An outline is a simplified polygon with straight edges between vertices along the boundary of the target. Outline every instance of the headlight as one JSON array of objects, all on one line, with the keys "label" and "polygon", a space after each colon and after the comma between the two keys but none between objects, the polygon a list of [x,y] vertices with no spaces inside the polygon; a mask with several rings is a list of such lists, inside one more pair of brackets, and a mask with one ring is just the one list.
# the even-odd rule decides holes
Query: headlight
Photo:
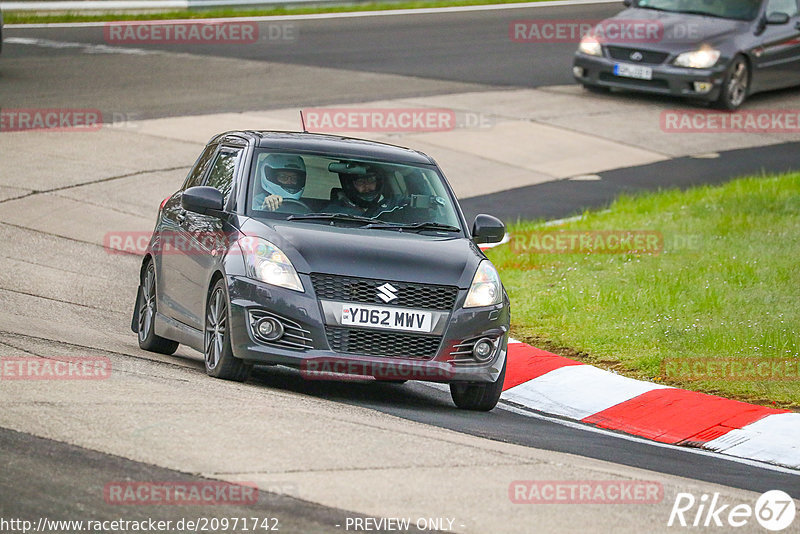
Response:
[{"label": "headlight", "polygon": [[589,55],[596,56],[602,56],[602,49],[601,45],[597,39],[590,35],[588,35],[583,37],[579,45],[578,50],[582,53]]},{"label": "headlight", "polygon": [[302,284],[293,265],[286,255],[274,244],[264,239],[256,237],[242,237],[238,242],[244,256],[248,277],[273,285],[282,287],[297,291],[304,292]]},{"label": "headlight", "polygon": [[483,260],[479,266],[473,278],[464,306],[465,308],[474,307],[480,307],[498,304],[502,301],[502,288],[499,276],[494,266],[487,260]]},{"label": "headlight", "polygon": [[702,48],[698,50],[680,54],[673,62],[675,66],[702,69],[713,67],[717,62],[720,56],[720,51],[712,48]]}]

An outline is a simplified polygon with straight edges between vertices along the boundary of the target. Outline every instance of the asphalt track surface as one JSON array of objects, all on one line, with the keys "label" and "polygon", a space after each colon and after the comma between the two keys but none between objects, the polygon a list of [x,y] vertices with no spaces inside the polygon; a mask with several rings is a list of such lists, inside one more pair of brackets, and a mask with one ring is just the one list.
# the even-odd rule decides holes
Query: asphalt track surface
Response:
[{"label": "asphalt track surface", "polygon": [[[617,4],[577,7],[421,16],[338,19],[297,22],[300,37],[295,43],[261,47],[177,47],[187,56],[161,55],[86,54],[76,50],[7,44],[0,62],[0,104],[4,107],[82,106],[127,112],[143,118],[341,102],[344,94],[353,99],[370,100],[518,86],[532,87],[570,83],[572,79],[563,67],[575,44],[540,45],[534,49],[508,41],[508,25],[511,20],[539,18],[601,18],[619,11]],[[448,394],[421,384],[340,384],[303,381],[295,372],[266,368],[258,371],[250,382],[267,391],[292,392],[333,403],[363,407],[421,423],[499,441],[604,460],[619,464],[759,492],[778,487],[800,499],[800,480],[795,475],[728,460],[721,457],[625,439],[499,409],[487,414],[469,414],[454,410]],[[43,508],[68,517],[77,510],[92,512],[95,517],[114,516],[105,503],[78,497],[101,481],[125,477],[144,480],[189,479],[197,475],[172,471],[4,429],[0,433],[3,467],[1,513],[40,515]],[[507,219],[530,212],[542,217],[561,217],[608,203],[618,192],[724,181],[740,174],[799,169],[797,144],[734,151],[716,159],[680,158],[639,168],[604,172],[600,182],[557,181],[463,201],[465,212],[491,211]],[[291,522],[287,531],[320,530],[337,522],[345,512],[289,498],[264,494],[263,514],[280,513]],[[6,36],[105,45],[101,28],[18,29],[9,28]],[[226,72],[225,58],[248,59],[251,63]],[[364,78],[363,73],[402,77],[402,84],[388,83],[386,77]],[[221,87],[239,84],[242,89],[218,98]],[[276,84],[264,84],[264,70],[282,78]],[[315,70],[288,70],[286,66],[311,67]],[[215,68],[203,71],[197,65],[204,63]],[[176,517],[192,510],[171,510]],[[47,85],[35,78],[47,74]]]}]

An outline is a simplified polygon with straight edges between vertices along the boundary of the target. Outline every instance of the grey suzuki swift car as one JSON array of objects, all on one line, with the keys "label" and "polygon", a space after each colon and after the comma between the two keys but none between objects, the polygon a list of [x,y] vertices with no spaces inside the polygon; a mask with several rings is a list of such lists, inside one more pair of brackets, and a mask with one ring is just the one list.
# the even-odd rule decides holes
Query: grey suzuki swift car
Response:
[{"label": "grey suzuki swift car", "polygon": [[282,365],[294,367],[309,379],[423,380],[449,383],[454,404],[464,409],[491,410],[499,399],[505,373],[510,304],[497,272],[477,244],[501,241],[506,229],[497,218],[479,214],[469,228],[454,194],[438,166],[429,156],[413,150],[369,141],[308,133],[241,131],[218,135],[207,144],[179,191],[163,201],[141,268],[139,289],[131,327],[143,349],[171,355],[181,343],[204,353],[207,374],[230,380],[245,381],[253,365]]}]

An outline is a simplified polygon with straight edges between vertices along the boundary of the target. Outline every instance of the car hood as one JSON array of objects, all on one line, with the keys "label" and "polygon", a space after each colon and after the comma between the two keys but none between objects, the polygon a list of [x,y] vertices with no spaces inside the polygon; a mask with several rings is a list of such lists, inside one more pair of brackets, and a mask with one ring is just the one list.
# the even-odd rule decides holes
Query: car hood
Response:
[{"label": "car hood", "polygon": [[610,40],[607,44],[676,52],[690,50],[706,43],[712,44],[729,35],[741,32],[750,25],[750,21],[744,21],[709,17],[698,15],[665,12],[647,9],[629,8],[605,21],[632,21],[653,22],[657,24],[658,30],[658,38],[634,41],[622,39],[618,41]]},{"label": "car hood", "polygon": [[298,272],[308,274],[314,272],[395,281],[402,281],[443,285],[456,285],[462,288],[468,288],[480,261],[485,259],[478,247],[468,239],[461,236],[438,236],[385,230],[350,228],[310,222],[261,221],[250,218],[242,227],[242,231],[249,236],[263,237],[278,246],[289,258]]}]

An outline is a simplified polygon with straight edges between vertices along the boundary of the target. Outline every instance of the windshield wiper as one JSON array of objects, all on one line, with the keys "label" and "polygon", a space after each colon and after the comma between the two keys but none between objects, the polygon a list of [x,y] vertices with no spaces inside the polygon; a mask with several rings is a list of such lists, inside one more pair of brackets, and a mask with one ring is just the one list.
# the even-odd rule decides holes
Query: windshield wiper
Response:
[{"label": "windshield wiper", "polygon": [[697,10],[680,10],[679,13],[684,14],[688,14],[704,16],[726,19],[729,18],[723,16]]},{"label": "windshield wiper", "polygon": [[663,8],[653,6],[643,5],[636,5],[632,6],[637,8],[646,9],[659,11],[673,13],[676,11],[674,11]]},{"label": "windshield wiper", "polygon": [[390,226],[393,228],[397,228],[403,230],[410,230],[414,231],[427,230],[434,230],[448,232],[458,232],[462,231],[458,227],[431,221],[425,222],[407,224],[394,224]]},{"label": "windshield wiper", "polygon": [[382,222],[377,219],[362,216],[346,214],[326,213],[310,213],[312,214],[298,215],[291,215],[287,217],[287,220],[328,220],[333,221],[356,222],[364,224],[370,224],[378,222]]}]

